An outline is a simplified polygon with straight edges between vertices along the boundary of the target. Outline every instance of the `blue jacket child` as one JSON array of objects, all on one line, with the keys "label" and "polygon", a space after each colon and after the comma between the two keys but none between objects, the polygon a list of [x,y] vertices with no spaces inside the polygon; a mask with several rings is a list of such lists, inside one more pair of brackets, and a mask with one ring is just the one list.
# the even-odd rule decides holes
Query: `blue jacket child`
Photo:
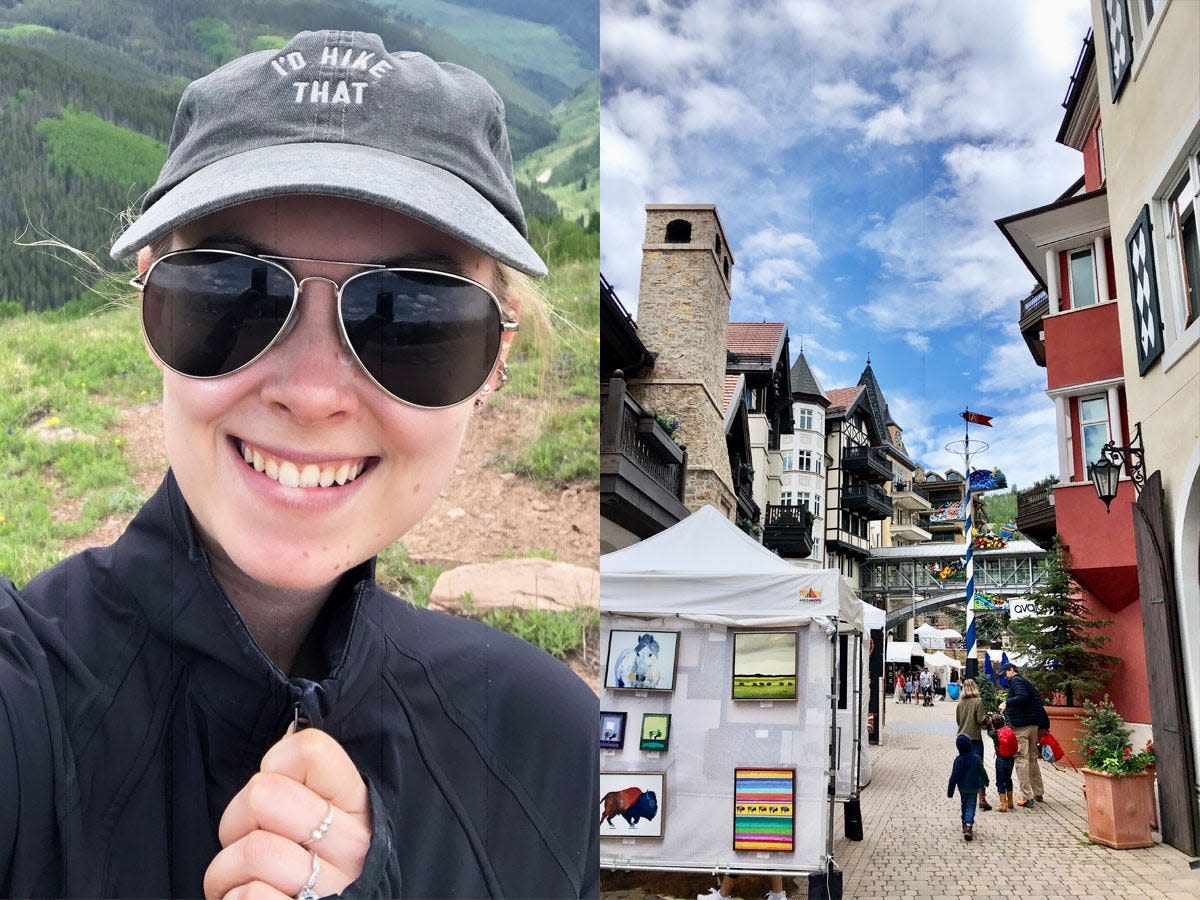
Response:
[{"label": "blue jacket child", "polygon": [[953,797],[955,788],[958,788],[960,796],[963,834],[964,840],[970,841],[973,837],[973,824],[979,791],[989,785],[989,779],[982,758],[975,752],[970,738],[965,734],[959,734],[956,739],[958,754],[954,762],[947,790],[947,798]]}]

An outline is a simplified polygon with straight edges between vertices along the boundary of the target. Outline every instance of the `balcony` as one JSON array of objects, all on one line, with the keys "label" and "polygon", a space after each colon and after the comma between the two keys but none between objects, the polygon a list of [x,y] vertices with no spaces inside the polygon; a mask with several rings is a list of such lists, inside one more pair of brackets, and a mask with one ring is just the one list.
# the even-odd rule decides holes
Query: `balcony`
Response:
[{"label": "balcony", "polygon": [[1048,297],[1045,290],[1040,288],[1020,301],[1019,328],[1034,360],[1040,366],[1046,366],[1045,344],[1042,329],[1042,321],[1049,311]]},{"label": "balcony", "polygon": [[893,539],[910,543],[923,543],[932,540],[932,533],[913,522],[909,523],[902,523],[892,522],[888,531]]},{"label": "balcony", "polygon": [[734,490],[737,506],[737,525],[754,536],[759,522],[761,511],[754,498],[754,475],[752,467],[747,462],[735,461],[732,467],[732,475]]},{"label": "balcony", "polygon": [[881,448],[860,446],[843,448],[841,455],[841,467],[847,472],[872,483],[882,484],[891,480],[893,476],[893,468],[890,460]]},{"label": "balcony", "polygon": [[647,414],[627,391],[625,381],[617,376],[601,386],[600,484],[602,516],[642,538],[658,533],[685,518],[690,513],[683,503],[687,463],[685,450],[677,445],[651,414]]},{"label": "balcony", "polygon": [[1044,485],[1017,492],[1017,499],[1016,527],[1028,538],[1044,549],[1050,549],[1057,531],[1053,487]]},{"label": "balcony", "polygon": [[811,554],[813,544],[812,535],[813,516],[805,506],[783,506],[768,504],[764,524],[763,545],[783,558],[798,559],[808,558]]},{"label": "balcony", "polygon": [[864,560],[870,556],[870,547],[868,539],[839,528],[840,529],[826,531],[826,544],[828,549],[832,550]]},{"label": "balcony", "polygon": [[841,503],[843,508],[856,513],[869,520],[878,520],[889,518],[893,513],[893,506],[892,501],[879,485],[869,484],[857,484],[842,488],[841,494]]},{"label": "balcony", "polygon": [[928,510],[932,507],[928,492],[918,485],[904,480],[894,480],[892,486],[892,499],[894,506],[904,509],[919,511]]}]

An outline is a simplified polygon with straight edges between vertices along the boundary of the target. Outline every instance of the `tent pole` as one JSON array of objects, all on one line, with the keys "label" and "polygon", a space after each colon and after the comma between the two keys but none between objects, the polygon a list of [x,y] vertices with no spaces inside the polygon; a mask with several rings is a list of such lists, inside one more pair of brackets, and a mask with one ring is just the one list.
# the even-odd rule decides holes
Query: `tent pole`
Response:
[{"label": "tent pole", "polygon": [[834,810],[837,786],[837,704],[838,696],[837,683],[839,639],[839,632],[834,618],[834,625],[830,639],[831,643],[830,698],[829,778],[827,804],[826,856],[831,862],[833,858],[833,842]]}]

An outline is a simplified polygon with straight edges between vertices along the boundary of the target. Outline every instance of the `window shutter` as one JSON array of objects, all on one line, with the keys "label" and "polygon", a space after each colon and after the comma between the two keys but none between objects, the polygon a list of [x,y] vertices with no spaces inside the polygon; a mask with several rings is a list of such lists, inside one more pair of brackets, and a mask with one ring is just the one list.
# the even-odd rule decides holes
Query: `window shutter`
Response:
[{"label": "window shutter", "polygon": [[1129,76],[1133,54],[1127,0],[1102,0],[1103,12],[1107,43],[1110,79],[1112,87],[1112,102],[1116,102]]},{"label": "window shutter", "polygon": [[1161,355],[1163,351],[1162,325],[1152,243],[1152,232],[1149,206],[1145,205],[1125,241],[1129,272],[1139,367],[1139,373],[1144,374]]}]

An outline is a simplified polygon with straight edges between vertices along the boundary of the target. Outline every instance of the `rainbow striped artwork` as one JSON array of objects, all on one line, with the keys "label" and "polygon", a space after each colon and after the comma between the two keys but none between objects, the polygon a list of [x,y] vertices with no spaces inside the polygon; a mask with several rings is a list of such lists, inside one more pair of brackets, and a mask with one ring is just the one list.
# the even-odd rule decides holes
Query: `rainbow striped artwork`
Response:
[{"label": "rainbow striped artwork", "polygon": [[790,852],[794,850],[794,837],[795,769],[736,768],[735,773],[734,829],[733,850]]}]

